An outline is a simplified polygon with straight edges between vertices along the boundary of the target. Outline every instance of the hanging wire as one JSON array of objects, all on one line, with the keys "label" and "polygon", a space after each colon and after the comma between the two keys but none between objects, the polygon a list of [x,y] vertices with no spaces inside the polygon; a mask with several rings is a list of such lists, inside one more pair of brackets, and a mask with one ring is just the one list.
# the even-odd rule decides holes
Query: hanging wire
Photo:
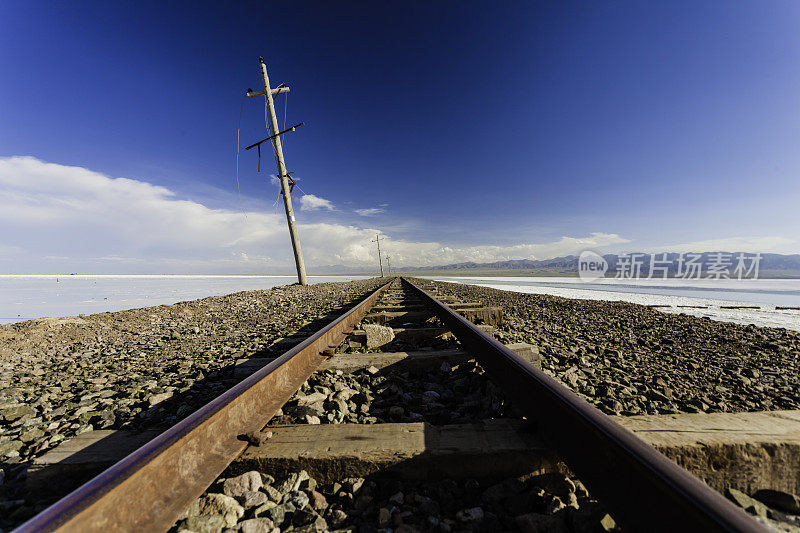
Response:
[{"label": "hanging wire", "polygon": [[[286,130],[288,103],[288,92],[284,93],[279,93],[284,95],[284,113],[283,130]],[[271,125],[268,119],[268,103],[265,97],[265,124],[268,134],[272,133]],[[279,191],[273,204],[273,208],[277,214],[277,206],[279,202],[282,191]],[[238,144],[238,129],[237,132],[237,185],[238,183],[238,153],[239,149]],[[295,179],[294,185],[305,195],[308,195],[299,185]],[[285,137],[282,142],[282,147],[285,147]],[[278,88],[285,86],[285,83],[281,83]],[[240,111],[240,123],[241,121],[241,109]]]},{"label": "hanging wire", "polygon": [[301,188],[297,182],[297,180],[295,180],[295,186],[305,195],[309,194],[307,193]]},{"label": "hanging wire", "polygon": [[279,200],[280,200],[281,192],[278,192],[275,202],[274,202],[272,207],[273,207],[274,214],[278,215],[277,214],[277,208]]},{"label": "hanging wire", "polygon": [[241,122],[243,110],[243,106],[246,96],[244,95],[241,102],[240,106],[240,110],[237,128],[237,140],[236,163],[236,169],[235,174],[237,190],[237,195],[240,206],[245,218],[247,218],[247,214],[244,207],[242,200],[240,191],[239,172],[239,165],[240,143],[240,134]]}]

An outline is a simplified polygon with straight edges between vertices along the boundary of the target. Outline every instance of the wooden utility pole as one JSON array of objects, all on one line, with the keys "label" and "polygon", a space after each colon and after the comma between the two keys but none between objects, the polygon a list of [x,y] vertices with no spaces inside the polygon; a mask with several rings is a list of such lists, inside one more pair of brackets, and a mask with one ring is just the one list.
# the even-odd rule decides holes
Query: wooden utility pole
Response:
[{"label": "wooden utility pole", "polygon": [[391,256],[387,255],[387,275],[390,276],[391,276],[391,272],[390,257]]},{"label": "wooden utility pole", "polygon": [[266,101],[272,133],[272,141],[278,168],[278,172],[286,215],[293,249],[299,284],[307,285],[306,273],[290,194],[289,177],[284,160],[276,113],[274,107],[273,94],[289,92],[289,87],[282,87],[271,89],[266,67],[263,58],[259,58],[261,74],[264,87],[264,91],[252,92],[248,91],[247,96],[252,97],[263,95]]},{"label": "wooden utility pole", "polygon": [[382,265],[381,253],[380,248],[380,241],[385,239],[385,237],[380,237],[380,235],[376,233],[376,239],[375,239],[370,242],[376,242],[377,244],[378,253],[380,270],[380,277],[384,277]]}]

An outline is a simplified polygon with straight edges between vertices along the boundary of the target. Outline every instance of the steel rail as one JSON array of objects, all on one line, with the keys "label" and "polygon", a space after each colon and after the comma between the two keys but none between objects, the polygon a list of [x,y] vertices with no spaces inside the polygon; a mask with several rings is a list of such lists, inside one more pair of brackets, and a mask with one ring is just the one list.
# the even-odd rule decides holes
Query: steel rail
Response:
[{"label": "steel rail", "polygon": [[594,495],[607,504],[621,525],[635,530],[673,532],[682,530],[703,531],[771,532],[717,492],[617,423],[550,376],[533,366],[411,281],[401,277],[402,282],[413,289],[433,307],[437,316],[471,354],[475,355],[493,380],[539,429],[576,474],[585,481]]},{"label": "steel rail", "polygon": [[244,450],[246,443],[238,438],[241,434],[260,430],[326,358],[322,352],[341,343],[352,329],[367,313],[394,280],[393,278],[345,313],[307,339],[114,465],[14,530],[18,533],[47,532],[120,532],[167,531],[186,508],[220,475],[230,462]]}]

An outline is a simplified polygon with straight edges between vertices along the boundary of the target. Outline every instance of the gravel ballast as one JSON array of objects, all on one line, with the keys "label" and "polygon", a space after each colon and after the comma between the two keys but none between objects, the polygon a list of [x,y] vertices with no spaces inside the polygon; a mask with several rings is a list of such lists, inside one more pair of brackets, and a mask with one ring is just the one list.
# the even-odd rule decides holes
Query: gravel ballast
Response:
[{"label": "gravel ballast", "polygon": [[[382,284],[379,279],[305,287],[289,286],[137,310],[62,319],[45,319],[0,326],[0,529],[16,525],[42,507],[20,500],[29,461],[76,434],[97,429],[167,428],[239,381],[232,370],[237,359],[276,357]],[[442,294],[503,308],[504,320],[497,335],[504,343],[525,342],[540,348],[542,368],[609,414],[664,414],[680,412],[725,412],[797,409],[800,402],[798,363],[800,332],[716,322],[684,315],[665,314],[643,306],[621,302],[586,301],[510,292],[475,286],[436,282]],[[342,480],[338,487],[288,487],[287,480],[272,481],[267,473],[251,473],[249,480],[219,480],[188,512],[180,526],[193,532],[218,527],[239,531],[272,531],[278,525],[311,531],[337,527],[358,530],[430,531],[514,529],[575,530],[574,515],[591,508],[591,528],[614,529],[615,524],[598,503],[584,495],[585,503],[553,502],[552,493],[528,479],[503,481],[500,485],[520,490],[506,496],[526,504],[512,510],[485,499],[489,487],[473,482],[443,480],[427,483],[369,480]],[[442,425],[517,415],[475,361],[388,373],[369,368],[351,374],[328,370],[315,373],[271,423],[345,423],[420,422]],[[747,509],[748,495],[727,495]],[[764,520],[782,518],[768,509],[757,515]],[[255,513],[262,507],[285,507],[284,512]],[[452,506],[448,494],[459,495]]]},{"label": "gravel ballast", "polygon": [[436,425],[466,423],[495,418],[513,416],[501,391],[488,378],[476,362],[470,361],[453,366],[445,362],[434,368],[422,368],[399,372],[378,373],[374,368],[350,373],[328,370],[314,374],[272,420],[271,424],[326,423],[353,423],[368,424],[394,422],[425,422]]},{"label": "gravel ballast", "polygon": [[471,531],[544,531],[556,533],[616,531],[617,525],[600,503],[592,499],[580,481],[556,473],[506,479],[494,484],[471,479],[443,479],[424,482],[349,478],[322,487],[304,471],[293,473],[286,478],[277,480],[267,472],[250,471],[234,478],[221,478],[190,506],[171,531],[175,533],[210,531],[275,533],[280,531],[311,532],[333,531],[369,533],[378,531],[400,533]]},{"label": "gravel ballast", "polygon": [[540,348],[543,369],[586,398],[608,414],[660,414],[710,412],[738,412],[800,409],[800,332],[721,322],[680,314],[669,314],[631,303],[570,299],[552,296],[517,293],[472,285],[434,282],[441,292],[465,302],[474,301],[503,308],[504,324],[498,328],[503,343],[526,342]]},{"label": "gravel ballast", "polygon": [[98,429],[143,429],[168,427],[211,400],[238,381],[233,375],[234,362],[243,358],[276,356],[312,333],[382,284],[380,278],[343,283],[325,283],[306,287],[284,286],[262,291],[251,291],[162,306],[79,317],[41,319],[0,326],[0,509],[0,529],[15,525],[38,509],[21,501],[21,489],[31,460],[77,434]]}]

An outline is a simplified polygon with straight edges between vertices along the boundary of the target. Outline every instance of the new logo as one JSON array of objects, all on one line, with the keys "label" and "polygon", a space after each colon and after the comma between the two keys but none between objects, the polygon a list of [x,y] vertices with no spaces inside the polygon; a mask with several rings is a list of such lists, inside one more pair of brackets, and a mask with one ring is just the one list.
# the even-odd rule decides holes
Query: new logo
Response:
[{"label": "new logo", "polygon": [[606,272],[608,269],[608,263],[604,258],[595,252],[586,250],[582,252],[579,257],[578,264],[578,272],[581,279],[583,281],[591,282],[604,277]]}]

